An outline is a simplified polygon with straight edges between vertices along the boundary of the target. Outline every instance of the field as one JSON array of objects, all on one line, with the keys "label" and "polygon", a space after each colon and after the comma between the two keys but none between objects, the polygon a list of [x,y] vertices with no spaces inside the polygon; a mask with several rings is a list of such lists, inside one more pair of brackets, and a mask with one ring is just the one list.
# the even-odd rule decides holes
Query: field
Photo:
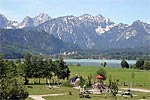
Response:
[{"label": "field", "polygon": [[[128,88],[132,86],[130,85],[128,84],[132,81],[134,84],[133,83],[132,88],[139,88],[150,89],[150,71],[143,71],[134,69],[130,69],[114,68],[103,68],[106,70],[107,74],[107,78],[105,82],[107,84],[108,84],[108,80],[110,75],[112,79],[119,79],[119,85],[120,91],[126,91],[120,89],[124,86],[122,86],[122,83],[125,82],[127,86],[124,87]],[[48,85],[30,85],[34,88],[27,88],[30,94],[31,95],[35,95],[52,94],[57,94],[62,93],[66,95],[60,96],[46,96],[42,97],[45,98],[47,100],[82,100],[87,100],[87,98],[79,98],[79,90],[75,89],[74,89],[71,87],[66,87],[62,86],[53,90],[48,88]],[[92,80],[92,81],[96,81],[95,77],[94,76],[96,72],[99,68],[100,67],[96,67],[90,66],[92,67],[87,67],[79,66],[81,67],[74,66],[70,66],[71,73],[71,77],[72,77],[76,74],[83,76],[85,78],[90,75],[93,77]],[[133,94],[138,95],[132,98],[128,97],[125,99],[130,100],[136,100],[144,98],[149,99],[150,99],[150,93],[136,92],[132,91]],[[91,100],[106,100],[105,98],[105,94],[101,94],[103,95],[91,95]],[[118,96],[117,95],[117,99],[120,100],[124,99],[124,97]],[[106,99],[108,100],[112,100],[112,97],[110,96]],[[133,73],[135,74],[133,80],[133,81],[131,77]],[[63,80],[59,80],[63,83],[65,81]],[[43,79],[42,82],[45,82],[45,79]],[[26,99],[29,100],[33,100],[30,98]]]},{"label": "field", "polygon": [[[132,73],[136,74],[134,76],[133,82],[134,80],[134,85],[137,86],[144,88],[150,88],[150,71],[143,71],[135,69],[130,69],[114,68],[103,68],[106,70],[107,74],[107,78],[106,83],[107,83],[110,75],[112,79],[119,79],[120,83],[120,86],[122,82],[130,83],[132,80],[131,75],[132,77]],[[76,67],[72,66],[74,67],[70,67],[71,73],[72,71],[71,76],[72,76],[76,74],[81,75],[86,78],[87,76],[91,74],[92,75],[94,75],[96,72],[100,67]]]},{"label": "field", "polygon": [[[45,98],[47,100],[88,100],[88,98],[79,98],[79,90],[68,87],[62,87],[52,90],[48,89],[44,84],[42,87],[33,86],[33,91],[36,89],[40,90],[38,91],[42,93],[39,94],[55,94],[62,93],[66,95],[60,96],[46,96],[42,97]],[[150,93],[134,92],[132,90],[132,94],[136,95],[138,96],[132,97],[134,98],[128,97],[126,98],[121,96],[117,96],[117,99],[120,100],[124,99],[131,100],[138,100],[144,98],[148,99],[146,100],[150,99]],[[91,98],[90,100],[99,100],[97,99],[102,100],[112,100],[112,97],[110,96],[106,98],[108,99],[105,99],[105,94],[99,95],[93,95],[92,93]],[[29,99],[29,98],[26,100],[32,100],[34,99]],[[69,94],[70,91],[72,95]],[[41,89],[45,89],[44,91]],[[42,90],[37,89],[39,88]],[[36,92],[35,93],[36,95]]]}]

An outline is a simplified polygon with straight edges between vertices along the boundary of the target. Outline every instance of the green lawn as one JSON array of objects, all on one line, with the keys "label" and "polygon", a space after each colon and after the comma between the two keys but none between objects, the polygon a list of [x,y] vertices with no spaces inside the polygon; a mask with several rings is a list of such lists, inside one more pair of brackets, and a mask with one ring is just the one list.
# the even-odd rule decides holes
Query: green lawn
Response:
[{"label": "green lawn", "polygon": [[[44,97],[46,100],[116,100],[111,97],[112,96],[105,98],[105,95],[91,95],[91,98],[90,99],[88,98],[78,98],[80,97],[76,94],[72,95],[67,95],[54,97],[53,95],[53,97],[51,96],[47,97],[49,96],[45,97]],[[139,100],[144,98],[144,97],[147,99],[145,100],[149,100],[150,98],[146,96],[147,97],[144,96],[136,96],[132,98],[131,97],[127,97],[117,96],[117,100],[125,100],[123,99],[128,100]]]},{"label": "green lawn", "polygon": [[[46,96],[42,98],[45,98],[47,100],[89,100],[86,98],[80,98],[79,95],[79,90],[75,89],[71,87],[65,87],[63,86],[59,88],[53,89],[55,90],[49,89],[45,86],[47,85],[36,85],[38,86],[33,86],[32,91],[32,93],[30,89],[30,93],[35,94],[55,94],[62,93],[66,95],[60,96]],[[150,99],[150,93],[134,92],[132,90],[132,94],[136,95],[138,95],[132,98],[129,97],[125,99],[129,100],[137,100],[141,99],[145,97],[148,100]],[[106,99],[105,98],[105,94],[100,95],[96,95],[92,94],[91,95],[90,94],[91,98],[90,100],[99,100],[97,99],[102,100],[112,100],[112,97],[110,96]],[[126,98],[120,97],[122,96],[117,96],[117,99],[120,100],[121,100]],[[32,100],[34,99],[28,98],[25,100]],[[69,95],[69,93],[70,91],[72,95]],[[123,91],[122,89],[121,91]]]},{"label": "green lawn", "polygon": [[24,100],[35,100],[29,97]]},{"label": "green lawn", "polygon": [[[121,83],[124,82],[128,83],[131,82],[131,73],[135,72],[134,85],[133,87],[143,88],[150,89],[150,71],[142,71],[134,69],[130,69],[114,68],[105,68],[105,69],[107,73],[107,78],[105,82],[106,83],[108,84],[108,80],[110,75],[111,75],[112,79],[119,79],[119,88],[123,87]],[[30,95],[35,95],[52,94],[56,94],[63,93],[66,95],[62,96],[45,96],[44,98],[47,100],[89,100],[86,98],[79,98],[79,90],[74,89],[71,87],[66,87],[62,86],[53,90],[48,88],[48,85],[30,85],[34,88],[27,88],[29,92]],[[87,67],[83,67],[71,66],[69,67],[71,71],[71,76],[69,77],[72,77],[76,74],[81,75],[85,78],[87,78],[87,76],[91,74],[93,77],[93,82],[94,80],[94,75],[99,68],[100,67],[93,67],[95,66]],[[141,99],[145,97],[146,97],[147,100],[150,99],[150,93],[133,92],[132,90],[132,93],[138,95],[135,97],[131,98],[127,98],[127,100],[136,100]],[[105,94],[101,95],[91,95],[91,100],[112,100],[111,96],[106,99],[105,98]],[[119,100],[126,99],[118,95],[117,99]],[[45,81],[45,79],[41,79],[41,82],[44,83]],[[31,98],[27,98],[26,100],[32,100]],[[69,92],[73,93],[71,94],[73,95],[69,95]],[[61,80],[61,82],[64,82],[64,80]],[[33,80],[33,78],[31,81],[32,84]],[[127,88],[130,86],[126,86]]]},{"label": "green lawn", "polygon": [[[42,98],[45,98],[47,100],[89,100],[89,98],[80,98],[79,95],[79,90],[78,90],[71,88],[67,88],[63,89],[67,91],[62,92],[67,94],[66,95],[60,96],[46,96]],[[128,97],[126,98],[121,96],[117,96],[117,100],[121,100],[125,99],[130,100],[137,100],[145,98],[148,100],[150,99],[150,93],[146,93],[136,92],[132,92],[133,95],[138,95],[133,97],[134,98]],[[90,94],[91,98],[90,100],[108,100],[112,100],[111,94],[110,96],[105,99],[105,94],[97,95],[99,94]],[[69,95],[68,91],[71,91],[72,95]]]},{"label": "green lawn", "polygon": [[[137,88],[138,87],[150,88],[150,71],[143,71],[135,69],[130,69],[114,68],[105,68],[105,69],[107,73],[107,78],[106,82],[107,84],[110,74],[113,80],[114,79],[119,79],[120,83],[120,86],[122,82],[126,82],[127,84],[131,82],[132,81],[131,76],[131,75],[134,71],[135,76],[134,79],[134,84]],[[89,67],[78,67],[73,66],[69,67],[72,73],[71,72],[71,76],[72,76],[76,74],[81,75],[86,78],[87,78],[87,76],[91,74],[92,75],[96,73],[96,71],[101,67],[93,67],[95,66]]]}]

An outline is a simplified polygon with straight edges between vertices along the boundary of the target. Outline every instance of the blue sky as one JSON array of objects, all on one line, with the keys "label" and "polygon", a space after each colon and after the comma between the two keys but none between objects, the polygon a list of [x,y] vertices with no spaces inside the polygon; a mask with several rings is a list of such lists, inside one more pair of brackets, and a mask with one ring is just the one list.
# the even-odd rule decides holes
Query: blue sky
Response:
[{"label": "blue sky", "polygon": [[134,21],[138,19],[145,22],[150,23],[150,0],[0,0],[0,13],[5,15],[8,19],[15,20],[20,22],[23,18],[27,16],[34,17],[38,15],[38,14],[42,12],[46,13],[53,18],[55,18],[61,16],[72,15],[79,16],[86,13],[94,15],[102,14],[104,17],[110,18],[110,20],[115,22],[118,23],[122,22],[125,23],[130,24]]}]

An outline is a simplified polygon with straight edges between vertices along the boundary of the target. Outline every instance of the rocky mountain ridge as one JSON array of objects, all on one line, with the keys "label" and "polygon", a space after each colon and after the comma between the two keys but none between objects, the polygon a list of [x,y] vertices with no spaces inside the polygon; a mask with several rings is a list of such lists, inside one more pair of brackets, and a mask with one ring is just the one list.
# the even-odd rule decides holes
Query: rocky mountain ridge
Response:
[{"label": "rocky mountain ridge", "polygon": [[116,24],[108,18],[106,18],[102,15],[98,15],[94,16],[89,14],[84,14],[80,16],[74,16],[72,15],[68,16],[64,16],[56,18],[52,18],[47,15],[47,14],[42,13],[37,16],[33,18],[32,18],[28,16],[20,23],[13,21],[8,20],[4,15],[0,15],[0,29],[16,29],[31,28],[37,30],[44,31],[50,34],[66,43],[71,43],[78,46],[81,49],[85,50],[90,49],[97,50],[113,48],[136,48],[145,47],[149,45],[150,37],[150,24],[143,22],[139,20],[134,21],[131,25],[124,24],[122,23]]}]

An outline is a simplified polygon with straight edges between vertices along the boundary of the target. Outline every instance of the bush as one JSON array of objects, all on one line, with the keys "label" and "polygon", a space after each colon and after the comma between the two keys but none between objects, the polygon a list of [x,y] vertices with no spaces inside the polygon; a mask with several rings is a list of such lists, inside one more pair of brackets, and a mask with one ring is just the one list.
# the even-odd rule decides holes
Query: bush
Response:
[{"label": "bush", "polygon": [[62,84],[63,86],[72,87],[74,85],[71,84],[71,80],[74,78],[70,78],[70,79],[66,81],[66,82]]},{"label": "bush", "polygon": [[89,76],[88,77],[86,84],[87,87],[91,87],[92,85],[92,79],[91,81],[92,77],[91,75]]},{"label": "bush", "polygon": [[78,62],[76,66],[81,66]]},{"label": "bush", "polygon": [[100,75],[104,77],[104,79],[105,81],[107,77],[106,76],[107,74],[104,68],[100,68],[96,73],[98,75]]},{"label": "bush", "polygon": [[129,65],[125,59],[122,59],[121,64],[122,68],[129,68]]},{"label": "bush", "polygon": [[12,77],[14,78],[10,77],[6,77],[2,79],[1,80],[1,85],[0,92],[2,100],[4,99],[5,100],[9,99],[12,100],[18,100],[27,98],[29,94],[28,93],[26,90],[24,85],[23,84],[22,79],[21,81],[20,77]]}]

